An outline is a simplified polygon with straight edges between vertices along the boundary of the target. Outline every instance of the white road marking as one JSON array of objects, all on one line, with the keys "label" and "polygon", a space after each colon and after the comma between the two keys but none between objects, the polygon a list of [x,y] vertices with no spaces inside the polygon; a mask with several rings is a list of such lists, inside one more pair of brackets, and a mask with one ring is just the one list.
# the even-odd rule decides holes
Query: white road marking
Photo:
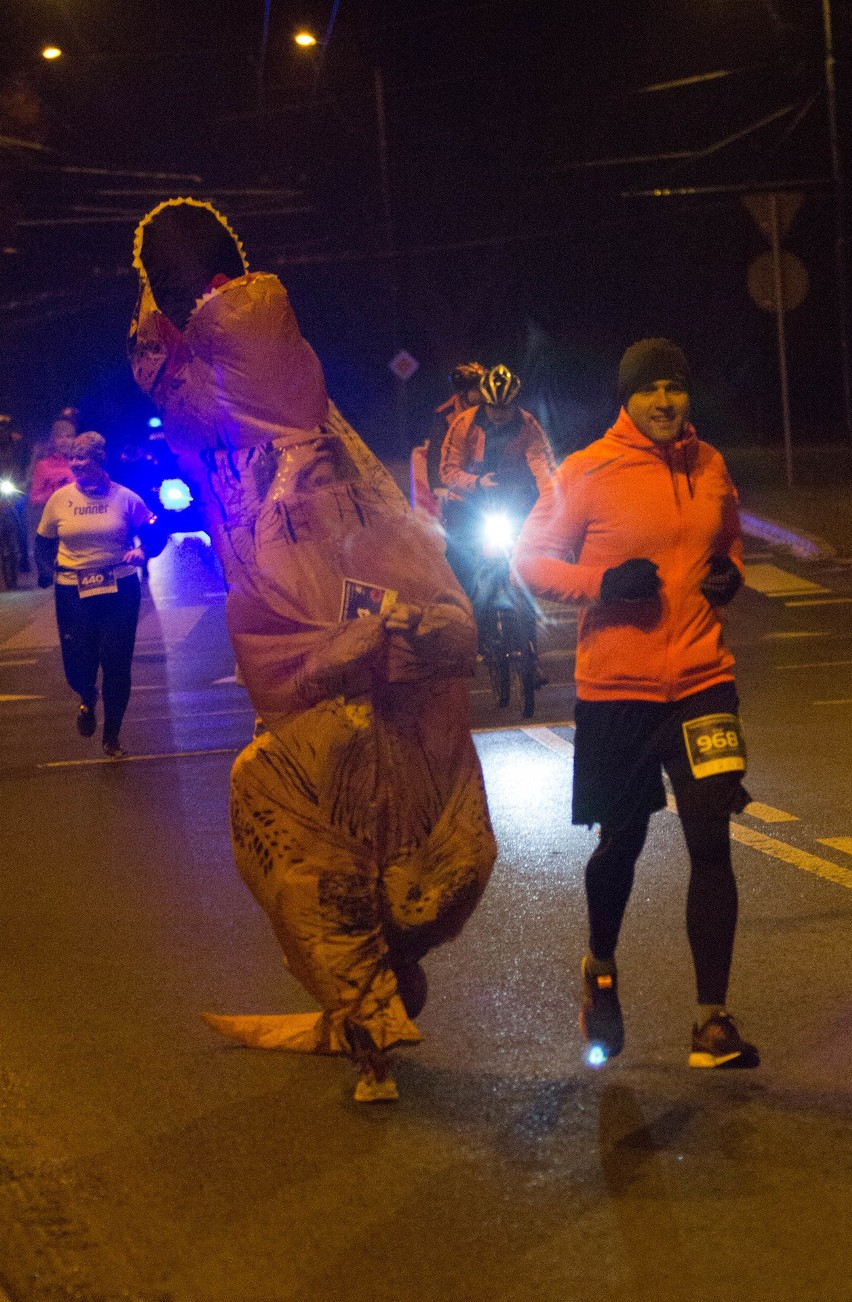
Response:
[{"label": "white road marking", "polygon": [[522,726],[520,730],[539,744],[557,753],[574,755],[574,743],[561,737],[546,726]]},{"label": "white road marking", "polygon": [[826,631],[780,631],[768,633],[763,635],[762,640],[776,640],[806,638],[828,638],[836,635]]},{"label": "white road marking", "polygon": [[237,754],[240,748],[235,747],[200,750],[184,752],[170,752],[135,755],[128,755],[121,759],[109,758],[105,757],[101,758],[45,762],[37,765],[37,769],[50,769],[76,767],[89,767],[99,765],[117,765],[130,763],[178,759],[230,754]]},{"label": "white road marking", "polygon": [[41,606],[34,618],[17,633],[3,642],[1,647],[5,651],[26,651],[47,649],[59,646],[54,607],[52,603]]},{"label": "white road marking", "polygon": [[256,717],[254,709],[249,707],[244,708],[210,711],[193,711],[189,713],[177,713],[171,712],[165,715],[153,716],[133,715],[129,714],[128,718],[134,723],[151,722],[167,722],[172,720],[201,719],[220,717],[240,717],[247,716]]},{"label": "white road marking", "polygon": [[17,660],[6,660],[0,659],[0,668],[25,667],[33,666],[39,663],[36,657],[31,659]]},{"label": "white road marking", "polygon": [[46,699],[42,696],[38,695],[10,694],[4,694],[0,696],[0,702],[30,701]]},{"label": "white road marking", "polygon": [[168,645],[183,641],[192,631],[200,620],[208,611],[209,606],[198,606],[152,609],[143,616],[139,623],[138,636],[140,641],[156,640]]},{"label": "white road marking", "polygon": [[839,699],[816,700],[812,702],[813,705],[822,706],[828,706],[847,705],[852,704],[852,698],[837,698]]},{"label": "white road marking", "polygon": [[846,837],[824,838],[819,838],[819,842],[847,854],[852,855],[852,836],[844,836]]}]

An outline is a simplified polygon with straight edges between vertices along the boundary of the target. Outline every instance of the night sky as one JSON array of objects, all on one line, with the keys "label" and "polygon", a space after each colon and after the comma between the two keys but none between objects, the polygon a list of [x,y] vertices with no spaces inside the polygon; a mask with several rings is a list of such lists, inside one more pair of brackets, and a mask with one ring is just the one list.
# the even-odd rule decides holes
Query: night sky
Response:
[{"label": "night sky", "polygon": [[[640,335],[670,333],[692,354],[697,375],[696,411],[703,431],[719,443],[776,441],[780,432],[775,321],[747,296],[747,266],[769,246],[741,200],[741,187],[799,187],[804,200],[783,244],[807,266],[811,288],[803,304],[787,316],[793,424],[800,440],[826,441],[842,430],[834,261],[834,200],[828,144],[821,0],[649,0],[645,3],[428,3],[424,0],[293,4],[272,0],[265,42],[263,1],[7,0],[0,38],[0,402],[34,433],[67,401],[82,406],[84,422],[119,440],[142,428],[149,411],[130,383],[123,345],[136,291],[130,264],[133,225],[158,199],[181,193],[213,199],[241,233],[253,269],[278,271],[290,290],[303,330],[323,358],[332,394],[379,452],[401,452],[420,437],[430,408],[446,395],[445,371],[458,360],[506,361],[524,377],[523,401],[541,416],[562,452],[590,441],[613,416],[612,380],[622,348]],[[852,0],[833,0],[844,170],[847,150]],[[400,388],[386,364],[403,346],[421,362],[416,377]],[[329,41],[323,51],[298,52],[291,36],[303,24]],[[383,91],[387,172],[383,191],[378,91]],[[53,65],[38,56],[47,39],[65,51]],[[698,191],[687,196],[650,196],[660,189]]]}]

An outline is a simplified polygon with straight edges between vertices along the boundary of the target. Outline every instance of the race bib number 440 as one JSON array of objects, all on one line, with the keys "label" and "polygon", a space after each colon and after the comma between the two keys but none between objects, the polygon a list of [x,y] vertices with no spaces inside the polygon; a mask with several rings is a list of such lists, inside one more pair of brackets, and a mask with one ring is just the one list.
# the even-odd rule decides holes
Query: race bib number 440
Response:
[{"label": "race bib number 440", "polygon": [[80,597],[87,597],[112,593],[116,593],[118,589],[114,569],[109,567],[94,567],[86,569],[82,569],[77,572],[77,584]]},{"label": "race bib number 440", "polygon": [[746,754],[745,743],[740,719],[735,714],[719,713],[685,721],[682,726],[688,759],[694,777],[699,778],[730,771],[744,771],[746,767]]}]

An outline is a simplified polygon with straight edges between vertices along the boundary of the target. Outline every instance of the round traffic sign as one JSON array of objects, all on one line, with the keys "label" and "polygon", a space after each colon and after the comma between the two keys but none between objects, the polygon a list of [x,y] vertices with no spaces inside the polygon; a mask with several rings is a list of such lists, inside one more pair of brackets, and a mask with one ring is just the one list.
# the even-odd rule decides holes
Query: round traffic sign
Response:
[{"label": "round traffic sign", "polygon": [[[797,255],[782,249],[780,256],[782,310],[786,312],[798,307],[807,296],[809,285],[808,271],[803,261]],[[748,291],[754,302],[763,310],[774,311],[776,306],[775,276],[772,253],[767,251],[756,258],[749,266],[747,276]]]}]

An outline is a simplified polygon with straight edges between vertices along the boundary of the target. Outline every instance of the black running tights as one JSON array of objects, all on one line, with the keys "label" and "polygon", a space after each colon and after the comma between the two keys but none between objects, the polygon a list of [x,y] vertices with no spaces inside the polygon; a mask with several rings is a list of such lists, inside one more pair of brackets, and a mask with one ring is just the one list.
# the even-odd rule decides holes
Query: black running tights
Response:
[{"label": "black running tights", "polygon": [[[686,927],[695,970],[698,1003],[704,1004],[725,1004],[738,910],[737,888],[731,862],[728,815],[709,817],[690,817],[681,819],[691,867],[687,898]],[[586,867],[586,886],[590,931],[590,950],[595,959],[613,959],[622,921],[633,884],[635,866],[646,839],[649,817],[643,814],[618,831],[602,827],[600,840]]]},{"label": "black running tights", "polygon": [[103,736],[106,741],[116,742],[131,693],[131,669],[140,604],[140,584],[137,575],[119,578],[117,593],[80,598],[76,586],[56,585],[56,614],[66,681],[86,705],[94,706],[97,696],[97,675],[101,668],[104,711]]}]

